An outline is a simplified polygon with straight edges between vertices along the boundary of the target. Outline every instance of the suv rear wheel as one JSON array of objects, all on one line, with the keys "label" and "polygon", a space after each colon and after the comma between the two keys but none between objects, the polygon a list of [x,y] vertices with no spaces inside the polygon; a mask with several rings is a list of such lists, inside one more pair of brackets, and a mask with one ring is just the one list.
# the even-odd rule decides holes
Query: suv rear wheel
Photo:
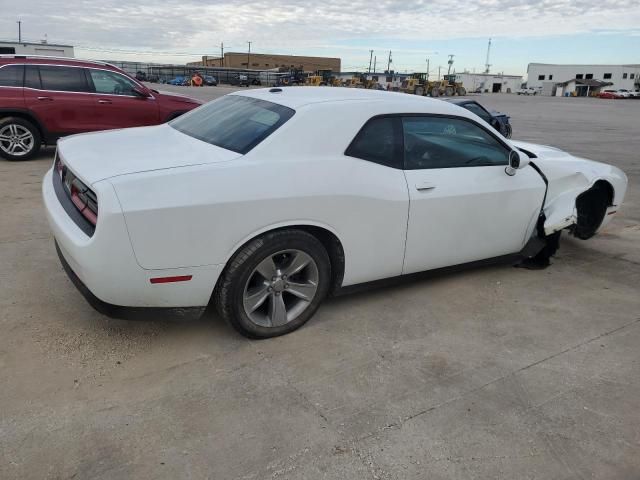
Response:
[{"label": "suv rear wheel", "polygon": [[16,161],[29,159],[35,156],[40,150],[42,141],[40,133],[38,129],[34,124],[27,120],[19,117],[7,117],[0,120],[0,156],[8,160]]}]

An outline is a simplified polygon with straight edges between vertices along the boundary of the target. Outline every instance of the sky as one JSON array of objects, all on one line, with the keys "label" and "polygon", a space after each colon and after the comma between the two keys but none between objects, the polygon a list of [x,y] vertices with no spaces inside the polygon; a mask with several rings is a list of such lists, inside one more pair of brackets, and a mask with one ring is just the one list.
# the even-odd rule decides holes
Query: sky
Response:
[{"label": "sky", "polygon": [[179,63],[197,60],[203,55],[219,55],[222,42],[226,51],[246,52],[250,40],[252,52],[341,57],[343,71],[368,70],[371,49],[377,60],[378,72],[386,69],[390,49],[392,53],[391,68],[397,71],[426,71],[428,58],[431,72],[447,68],[448,55],[454,54],[454,70],[484,71],[488,39],[492,38],[490,62],[492,72],[525,75],[528,63],[640,63],[640,0],[610,0],[606,2],[590,0],[461,0],[457,3],[427,0],[324,0],[317,2],[306,0],[138,0],[128,3],[121,0],[0,0],[0,40],[17,40],[18,20],[22,21],[22,40],[70,44],[76,46],[76,56],[82,58]]}]

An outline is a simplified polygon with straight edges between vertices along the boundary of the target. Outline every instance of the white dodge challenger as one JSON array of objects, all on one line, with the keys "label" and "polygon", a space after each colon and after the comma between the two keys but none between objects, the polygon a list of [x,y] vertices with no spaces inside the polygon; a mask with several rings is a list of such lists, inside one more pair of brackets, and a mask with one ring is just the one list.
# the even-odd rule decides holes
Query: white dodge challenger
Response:
[{"label": "white dodge challenger", "polygon": [[94,307],[107,315],[123,317],[170,312],[171,316],[201,313],[211,301],[230,324],[247,337],[262,338],[285,334],[300,327],[315,313],[325,296],[345,286],[505,256],[518,256],[533,265],[544,266],[556,249],[561,229],[583,239],[591,237],[609,221],[622,202],[628,184],[624,172],[613,166],[578,158],[554,148],[508,140],[470,111],[440,100],[389,92],[327,87],[294,87],[255,90],[227,95],[164,125],[77,135],[60,140],[54,165],[43,180],[44,201],[60,259],[71,279]]}]

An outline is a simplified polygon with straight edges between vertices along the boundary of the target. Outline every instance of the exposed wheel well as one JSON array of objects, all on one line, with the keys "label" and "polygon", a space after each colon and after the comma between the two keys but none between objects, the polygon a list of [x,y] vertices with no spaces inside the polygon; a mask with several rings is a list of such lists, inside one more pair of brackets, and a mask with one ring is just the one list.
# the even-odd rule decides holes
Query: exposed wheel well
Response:
[{"label": "exposed wheel well", "polygon": [[591,188],[578,196],[576,200],[576,206],[578,217],[577,222],[573,230],[573,234],[580,239],[588,239],[594,235],[602,223],[605,217],[607,208],[612,205],[614,197],[614,191],[612,185],[608,182],[604,180],[598,180]]}]

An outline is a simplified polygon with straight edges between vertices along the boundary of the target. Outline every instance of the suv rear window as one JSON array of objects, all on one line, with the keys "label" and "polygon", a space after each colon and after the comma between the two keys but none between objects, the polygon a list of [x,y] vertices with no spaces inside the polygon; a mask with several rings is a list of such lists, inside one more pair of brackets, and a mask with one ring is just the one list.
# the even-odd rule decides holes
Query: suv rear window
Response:
[{"label": "suv rear window", "polygon": [[243,154],[247,153],[281,126],[293,116],[295,111],[287,107],[266,101],[253,98],[234,95],[230,95],[209,103],[192,111],[170,122],[170,126],[185,134],[214,145]]},{"label": "suv rear window", "polygon": [[23,65],[14,64],[12,65],[7,65],[0,68],[0,86],[9,87],[23,87],[23,72],[24,70]]}]

